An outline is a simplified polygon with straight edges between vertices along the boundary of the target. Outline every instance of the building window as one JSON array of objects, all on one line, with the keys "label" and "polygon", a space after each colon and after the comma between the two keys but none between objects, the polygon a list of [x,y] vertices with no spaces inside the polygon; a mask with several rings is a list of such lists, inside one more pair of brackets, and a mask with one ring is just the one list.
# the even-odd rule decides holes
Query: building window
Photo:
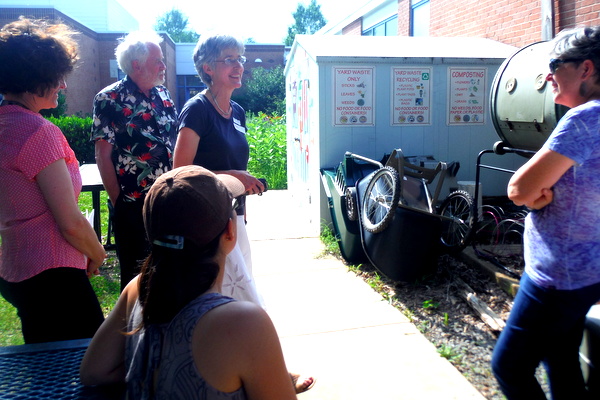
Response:
[{"label": "building window", "polygon": [[411,0],[411,20],[410,29],[411,29],[410,36],[429,36],[430,16],[430,0]]},{"label": "building window", "polygon": [[119,67],[116,59],[111,59],[113,60],[109,60],[110,76],[111,78],[115,78],[117,80],[123,80],[126,75]]},{"label": "building window", "polygon": [[187,100],[188,100],[208,87],[202,82],[198,76],[194,75],[177,75],[177,102],[176,106],[180,111],[182,109]]},{"label": "building window", "polygon": [[397,36],[398,28],[398,21],[397,14],[373,26],[366,30],[361,34],[364,36]]}]

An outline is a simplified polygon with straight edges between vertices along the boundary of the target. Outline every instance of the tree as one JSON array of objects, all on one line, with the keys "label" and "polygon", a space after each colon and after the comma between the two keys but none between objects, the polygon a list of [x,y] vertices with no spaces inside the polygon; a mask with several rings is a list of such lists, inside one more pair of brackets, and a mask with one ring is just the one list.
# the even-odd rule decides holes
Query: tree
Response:
[{"label": "tree", "polygon": [[234,100],[244,107],[246,111],[254,113],[263,112],[270,115],[284,115],[285,111],[285,78],[282,66],[278,66],[272,69],[266,69],[262,67],[257,67],[252,70],[252,77],[245,85],[245,89],[243,93]]},{"label": "tree", "polygon": [[155,30],[167,32],[176,43],[194,43],[199,39],[200,35],[193,31],[187,29],[188,25],[188,18],[180,11],[174,8],[157,19],[157,23],[155,25]]},{"label": "tree", "polygon": [[321,12],[320,7],[316,2],[316,0],[311,0],[310,4],[306,8],[303,4],[299,3],[296,12],[292,14],[296,22],[292,26],[288,27],[288,34],[283,43],[287,46],[291,46],[297,34],[312,34],[325,26],[327,22]]}]

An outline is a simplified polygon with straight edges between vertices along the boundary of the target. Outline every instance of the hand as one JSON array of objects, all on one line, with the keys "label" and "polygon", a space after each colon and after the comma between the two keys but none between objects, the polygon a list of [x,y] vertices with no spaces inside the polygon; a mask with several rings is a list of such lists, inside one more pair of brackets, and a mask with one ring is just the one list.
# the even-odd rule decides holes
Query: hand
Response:
[{"label": "hand", "polygon": [[262,182],[252,175],[247,171],[236,170],[233,171],[226,172],[238,179],[244,185],[245,189],[245,195],[259,194],[266,190]]},{"label": "hand", "polygon": [[527,206],[531,209],[538,210],[543,208],[552,202],[553,198],[553,193],[552,189],[545,188],[541,190],[541,196],[535,200],[532,204],[528,204]]},{"label": "hand", "polygon": [[99,269],[104,262],[107,257],[107,253],[104,253],[104,255],[102,259],[98,260],[93,260],[89,258],[87,258],[87,274],[89,278],[93,275],[99,275],[100,273]]},{"label": "hand", "polygon": [[247,195],[254,194],[263,195],[261,194],[267,190],[267,188],[265,182],[261,181],[262,180],[257,179],[255,185],[253,186],[248,190],[246,192]]}]

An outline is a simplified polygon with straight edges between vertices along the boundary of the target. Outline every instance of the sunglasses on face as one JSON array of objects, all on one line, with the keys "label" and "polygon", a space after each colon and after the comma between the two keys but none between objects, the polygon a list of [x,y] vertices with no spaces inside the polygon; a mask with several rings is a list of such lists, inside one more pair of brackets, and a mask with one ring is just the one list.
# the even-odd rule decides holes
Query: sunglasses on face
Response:
[{"label": "sunglasses on face", "polygon": [[221,62],[228,66],[235,65],[233,64],[238,63],[241,65],[245,64],[247,60],[245,56],[240,56],[236,58],[229,58],[231,57],[226,58],[223,60],[216,60],[216,62]]},{"label": "sunglasses on face", "polygon": [[561,66],[563,64],[570,62],[575,62],[582,61],[579,59],[572,58],[568,58],[566,59],[551,59],[549,63],[549,65],[550,73],[554,74],[556,72],[557,68]]}]

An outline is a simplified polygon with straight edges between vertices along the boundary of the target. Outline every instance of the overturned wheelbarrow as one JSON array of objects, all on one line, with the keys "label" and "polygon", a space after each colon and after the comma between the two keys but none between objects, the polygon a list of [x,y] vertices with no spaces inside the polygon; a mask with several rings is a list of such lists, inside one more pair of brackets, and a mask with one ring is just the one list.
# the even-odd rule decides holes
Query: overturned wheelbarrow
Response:
[{"label": "overturned wheelbarrow", "polygon": [[440,243],[442,224],[439,216],[435,214],[433,197],[429,193],[427,183],[432,181],[438,173],[446,170],[446,163],[440,162],[434,171],[406,163],[400,151],[395,149],[386,165],[358,182],[356,193],[359,206],[360,232],[363,249],[368,259],[379,271],[392,280],[412,282],[437,271],[437,260],[441,250]]},{"label": "overturned wheelbarrow", "polygon": [[[412,281],[435,272],[437,265],[437,258],[442,247],[440,243],[442,224],[440,216],[436,214],[435,207],[448,167],[446,163],[440,162],[432,169],[408,163],[404,158],[400,149],[396,149],[381,162],[347,152],[345,158],[336,171],[322,170],[323,183],[328,196],[335,230],[339,240],[342,256],[349,262],[362,262],[366,259],[391,280]],[[428,186],[439,176],[434,195],[430,194]],[[451,172],[456,173],[458,165]]]}]

